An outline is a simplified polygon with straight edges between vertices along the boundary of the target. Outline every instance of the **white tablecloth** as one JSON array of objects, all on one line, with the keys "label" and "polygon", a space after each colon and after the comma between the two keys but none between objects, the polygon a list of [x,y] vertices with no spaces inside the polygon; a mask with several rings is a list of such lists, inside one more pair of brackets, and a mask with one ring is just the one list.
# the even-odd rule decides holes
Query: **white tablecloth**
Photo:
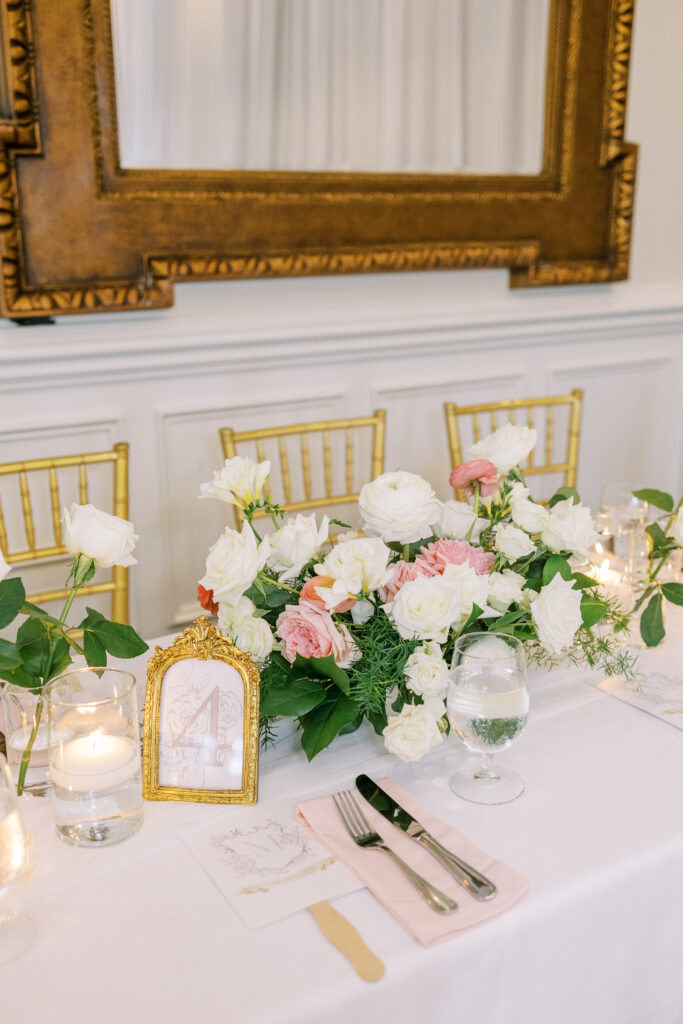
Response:
[{"label": "white tablecloth", "polygon": [[[22,813],[35,838],[37,863],[33,875],[5,898],[6,903],[22,901],[38,927],[32,950],[0,971],[1,1020],[31,1024],[219,1021],[228,1024],[374,1024],[379,1020],[483,1024],[681,1024],[683,1020],[683,732],[598,691],[581,672],[558,672],[532,680],[532,718],[517,745],[500,757],[524,775],[527,791],[514,803],[490,808],[468,804],[451,795],[447,780],[459,742],[450,739],[418,765],[406,767],[384,753],[380,740],[367,729],[343,738],[309,765],[293,738],[285,738],[261,760],[260,799],[288,793],[293,800],[351,785],[358,770],[394,776],[429,808],[531,880],[531,893],[508,913],[427,951],[418,945],[365,889],[335,903],[387,965],[386,977],[377,984],[362,983],[305,912],[252,932],[242,923],[177,836],[184,827],[227,811],[210,805],[149,803],[141,832],[117,847],[88,850],[67,847],[56,838],[49,801],[24,796]],[[669,637],[669,668],[683,664],[681,639]]]}]

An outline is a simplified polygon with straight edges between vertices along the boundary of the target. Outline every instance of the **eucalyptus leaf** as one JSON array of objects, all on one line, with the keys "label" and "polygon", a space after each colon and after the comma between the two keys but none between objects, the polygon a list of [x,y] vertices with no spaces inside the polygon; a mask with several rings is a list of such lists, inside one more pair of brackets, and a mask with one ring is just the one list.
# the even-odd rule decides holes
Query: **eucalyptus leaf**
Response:
[{"label": "eucalyptus leaf", "polygon": [[674,504],[674,499],[669,493],[654,489],[640,489],[642,490],[632,492],[634,497],[666,512],[673,512]]},{"label": "eucalyptus leaf", "polygon": [[664,637],[665,631],[663,622],[662,603],[663,599],[661,593],[656,593],[652,598],[641,615],[640,624],[640,631],[642,639],[648,647],[654,647],[658,645]]},{"label": "eucalyptus leaf", "polygon": [[683,605],[683,584],[675,583],[664,583],[662,586],[662,592],[665,598],[670,602],[677,605]]}]

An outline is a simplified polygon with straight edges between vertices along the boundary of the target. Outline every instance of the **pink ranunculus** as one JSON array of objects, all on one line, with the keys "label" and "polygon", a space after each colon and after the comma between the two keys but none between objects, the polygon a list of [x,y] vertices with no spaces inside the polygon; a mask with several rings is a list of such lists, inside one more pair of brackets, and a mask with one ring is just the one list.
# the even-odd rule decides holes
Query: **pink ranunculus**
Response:
[{"label": "pink ranunculus", "polygon": [[394,600],[400,589],[407,583],[416,579],[421,576],[432,576],[437,575],[439,570],[435,570],[418,558],[416,561],[411,563],[400,560],[393,564],[394,574],[384,586],[380,587],[378,592],[381,599],[384,603],[389,603]]},{"label": "pink ranunculus", "polygon": [[[319,609],[326,610],[326,605],[319,593],[319,589],[330,588],[334,582],[333,577],[319,576],[314,576],[307,581],[301,591],[299,598],[300,602],[305,602]],[[352,597],[344,600],[330,610],[331,611],[339,614],[350,610],[356,603],[356,598]]]},{"label": "pink ranunculus", "polygon": [[213,600],[213,590],[205,588],[200,584],[198,584],[197,591],[197,599],[202,608],[214,615],[218,613],[218,603]]},{"label": "pink ranunculus", "polygon": [[490,460],[478,459],[460,465],[453,469],[449,478],[451,486],[455,488],[467,488],[477,481],[480,485],[480,492],[482,496],[487,497],[498,491],[500,484],[495,466]]},{"label": "pink ranunculus", "polygon": [[361,656],[347,628],[342,625],[336,626],[329,612],[319,609],[307,602],[297,605],[287,605],[276,621],[276,633],[283,642],[283,653],[289,662],[293,664],[297,654],[304,658],[324,658],[332,655],[336,664],[342,668],[347,668]]},{"label": "pink ranunculus", "polygon": [[447,564],[469,564],[479,575],[485,575],[491,572],[494,561],[494,554],[486,551],[482,548],[471,545],[465,541],[441,539],[421,548],[421,554],[416,561],[424,563],[433,569],[435,573],[442,573]]}]

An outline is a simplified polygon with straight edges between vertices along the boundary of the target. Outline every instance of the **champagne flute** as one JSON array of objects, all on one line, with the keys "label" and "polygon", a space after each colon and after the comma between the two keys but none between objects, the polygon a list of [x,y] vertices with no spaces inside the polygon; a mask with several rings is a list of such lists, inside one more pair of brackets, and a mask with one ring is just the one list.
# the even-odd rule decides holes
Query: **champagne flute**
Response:
[{"label": "champagne flute", "polygon": [[519,737],[528,720],[529,702],[523,644],[515,637],[489,632],[468,634],[456,640],[451,667],[451,677],[447,702],[447,713],[452,728],[463,741],[468,750],[477,755],[475,760],[465,765],[449,779],[450,788],[459,796],[474,803],[495,804],[510,802],[520,796],[526,786],[519,773],[492,763],[495,753],[508,747]]},{"label": "champagne flute", "polygon": [[[13,884],[27,874],[31,867],[31,847],[30,836],[24,831],[20,817],[15,787],[5,757],[0,753],[0,900]],[[34,934],[34,922],[24,913],[14,909],[3,910],[0,902],[0,965],[8,963],[20,956],[31,944]]]}]

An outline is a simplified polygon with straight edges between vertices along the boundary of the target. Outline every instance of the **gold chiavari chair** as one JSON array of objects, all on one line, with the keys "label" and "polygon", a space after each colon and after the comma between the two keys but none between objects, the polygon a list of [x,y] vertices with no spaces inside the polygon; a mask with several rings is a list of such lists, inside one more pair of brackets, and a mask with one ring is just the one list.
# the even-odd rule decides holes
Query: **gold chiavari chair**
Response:
[{"label": "gold chiavari chair", "polygon": [[[78,467],[78,504],[88,504],[88,467],[96,464],[111,463],[113,467],[113,514],[128,519],[128,443],[119,443],[110,451],[37,459],[0,464],[0,477],[18,476],[18,497],[20,501],[27,547],[21,550],[10,550],[4,515],[0,504],[0,550],[7,563],[12,566],[53,559],[68,553],[63,541],[58,471],[67,467]],[[30,475],[47,472],[48,478],[54,543],[41,546],[37,543],[29,481]],[[113,566],[111,581],[86,584],[79,593],[85,595],[111,592],[112,597],[111,615],[114,621],[128,624],[129,610],[128,568]],[[29,595],[27,600],[39,605],[51,601],[65,599],[69,593],[69,588],[59,588]]]},{"label": "gold chiavari chair", "polygon": [[[277,439],[282,494],[271,494],[272,500],[284,505],[288,512],[297,512],[356,502],[360,492],[354,488],[355,479],[354,438],[357,432],[368,428],[372,431],[371,452],[368,480],[376,479],[384,470],[386,410],[375,410],[371,416],[312,422],[238,432],[230,428],[219,429],[224,458],[229,459],[238,455],[237,446],[251,442],[255,444],[257,460],[262,461],[267,458],[265,441]],[[320,435],[322,444],[324,496],[314,496],[309,439],[312,435]],[[292,474],[290,468],[290,453],[286,442],[289,437],[299,437],[304,499],[293,500]],[[334,486],[333,463],[333,432],[344,432],[344,472],[345,490],[338,493]],[[241,510],[235,508],[236,525],[239,530],[243,520]],[[260,510],[255,516],[267,514]],[[271,471],[271,488],[273,476]]]},{"label": "gold chiavari chair", "polygon": [[[543,427],[543,440],[544,462],[536,462],[533,451],[523,469],[525,476],[537,475],[562,474],[564,486],[575,486],[577,477],[583,391],[575,388],[570,394],[541,398],[512,400],[465,406],[458,406],[451,402],[445,402],[444,409],[452,469],[465,461],[458,420],[465,418],[471,419],[472,438],[475,443],[507,422],[518,423],[534,428]],[[566,446],[560,462],[554,459],[556,440],[555,411],[563,406],[568,409]],[[464,500],[464,490],[455,490],[459,500]],[[536,413],[543,413],[543,423],[537,423]]]}]

